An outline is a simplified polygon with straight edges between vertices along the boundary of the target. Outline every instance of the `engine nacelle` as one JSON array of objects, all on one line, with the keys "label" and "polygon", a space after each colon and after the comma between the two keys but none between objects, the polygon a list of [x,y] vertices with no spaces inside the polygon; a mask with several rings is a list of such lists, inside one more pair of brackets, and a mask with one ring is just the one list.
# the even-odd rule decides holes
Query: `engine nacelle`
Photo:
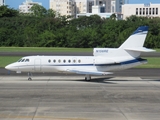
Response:
[{"label": "engine nacelle", "polygon": [[95,62],[95,64],[114,64],[115,62],[115,61],[111,59],[107,59],[106,57],[96,57]]}]

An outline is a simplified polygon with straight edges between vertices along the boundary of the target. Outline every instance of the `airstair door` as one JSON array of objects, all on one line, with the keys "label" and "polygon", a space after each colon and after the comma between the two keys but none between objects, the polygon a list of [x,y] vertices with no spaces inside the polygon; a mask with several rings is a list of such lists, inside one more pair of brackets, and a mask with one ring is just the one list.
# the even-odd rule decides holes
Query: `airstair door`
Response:
[{"label": "airstair door", "polygon": [[41,59],[35,59],[34,62],[34,66],[35,72],[40,72],[41,70]]}]

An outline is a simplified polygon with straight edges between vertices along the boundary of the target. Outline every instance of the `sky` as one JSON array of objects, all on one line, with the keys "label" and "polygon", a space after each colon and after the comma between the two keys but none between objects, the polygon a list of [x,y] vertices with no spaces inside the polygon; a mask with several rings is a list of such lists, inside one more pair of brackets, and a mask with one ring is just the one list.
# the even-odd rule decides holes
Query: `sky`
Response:
[{"label": "sky", "polygon": [[[10,8],[18,9],[19,5],[23,3],[24,2],[26,1],[24,0],[5,0],[5,4],[8,5],[9,5]],[[143,3],[141,4],[147,3],[151,3],[149,2],[154,3],[159,3],[160,5],[160,0],[128,0],[130,4],[138,4]],[[31,0],[34,2],[41,2],[43,6],[47,9],[49,9],[49,0]]]}]

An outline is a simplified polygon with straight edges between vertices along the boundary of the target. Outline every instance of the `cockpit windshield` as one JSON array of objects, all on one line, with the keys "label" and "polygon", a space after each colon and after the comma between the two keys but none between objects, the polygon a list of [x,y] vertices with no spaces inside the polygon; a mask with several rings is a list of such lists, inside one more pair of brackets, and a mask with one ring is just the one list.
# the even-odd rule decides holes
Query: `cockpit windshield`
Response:
[{"label": "cockpit windshield", "polygon": [[21,58],[23,59],[19,59],[17,62],[29,62],[29,59]]},{"label": "cockpit windshield", "polygon": [[21,62],[24,62],[25,60],[26,59],[22,59]]},{"label": "cockpit windshield", "polygon": [[29,59],[26,59],[25,62],[29,62]]},{"label": "cockpit windshield", "polygon": [[21,62],[22,59],[20,59],[16,62]]}]

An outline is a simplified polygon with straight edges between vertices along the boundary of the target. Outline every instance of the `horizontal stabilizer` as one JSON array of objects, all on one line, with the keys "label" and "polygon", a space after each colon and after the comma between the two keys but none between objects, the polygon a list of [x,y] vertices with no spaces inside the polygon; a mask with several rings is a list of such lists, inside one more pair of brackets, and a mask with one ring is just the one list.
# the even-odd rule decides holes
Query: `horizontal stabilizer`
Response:
[{"label": "horizontal stabilizer", "polygon": [[114,74],[111,72],[104,72],[94,71],[90,71],[76,70],[67,70],[67,71],[78,74],[83,74],[88,75],[86,74],[91,75],[103,75]]},{"label": "horizontal stabilizer", "polygon": [[126,50],[138,52],[155,52],[155,50],[144,48],[146,47],[141,47],[137,48],[123,48]]}]

